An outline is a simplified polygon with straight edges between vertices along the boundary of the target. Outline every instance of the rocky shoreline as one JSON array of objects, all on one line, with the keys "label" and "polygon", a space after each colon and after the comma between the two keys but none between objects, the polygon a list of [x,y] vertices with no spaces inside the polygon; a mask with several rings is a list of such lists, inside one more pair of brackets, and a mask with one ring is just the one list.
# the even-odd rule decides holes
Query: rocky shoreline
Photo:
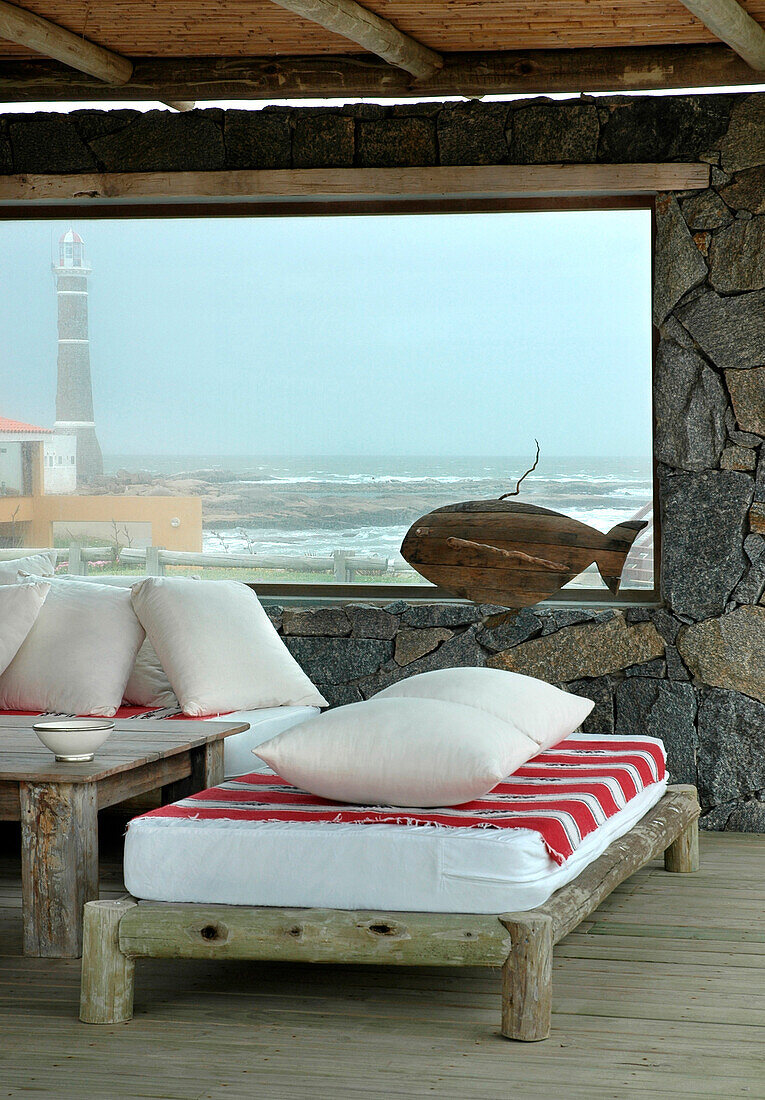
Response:
[{"label": "rocky shoreline", "polygon": [[[357,484],[270,481],[259,475],[217,470],[197,470],[170,476],[155,476],[148,472],[120,470],[114,476],[102,477],[88,491],[113,495],[198,496],[202,498],[203,526],[206,530],[267,527],[293,531],[314,528],[343,530],[358,526],[408,526],[426,512],[445,504],[476,497],[476,485],[470,481],[442,484],[388,482]],[[524,500],[565,512],[586,509],[636,509],[639,503],[578,483],[573,491],[569,484],[555,485],[545,481],[545,492],[535,494],[533,486],[524,495]],[[493,497],[507,490],[507,485],[499,482],[480,485],[479,496]]]}]

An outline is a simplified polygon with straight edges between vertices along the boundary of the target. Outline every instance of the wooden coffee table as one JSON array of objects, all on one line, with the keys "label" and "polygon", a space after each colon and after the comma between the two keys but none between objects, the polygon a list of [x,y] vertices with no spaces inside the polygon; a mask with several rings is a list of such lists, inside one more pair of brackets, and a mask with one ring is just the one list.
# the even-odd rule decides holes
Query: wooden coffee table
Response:
[{"label": "wooden coffee table", "polygon": [[195,720],[116,720],[115,731],[88,763],[59,763],[32,730],[36,717],[0,717],[0,820],[20,820],[22,836],[22,901],[24,954],[39,957],[79,957],[82,951],[83,904],[99,897],[97,811],[161,786],[163,804],[220,783],[223,779],[223,738],[249,729],[248,723],[206,722]]}]

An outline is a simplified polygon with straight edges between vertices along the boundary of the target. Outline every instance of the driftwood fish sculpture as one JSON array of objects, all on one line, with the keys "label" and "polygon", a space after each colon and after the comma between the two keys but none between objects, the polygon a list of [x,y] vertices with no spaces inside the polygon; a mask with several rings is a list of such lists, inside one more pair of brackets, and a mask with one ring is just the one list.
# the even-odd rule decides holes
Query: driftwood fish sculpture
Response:
[{"label": "driftwood fish sculpture", "polygon": [[400,551],[407,562],[426,579],[460,597],[511,608],[530,606],[550,597],[594,562],[611,593],[617,593],[625,560],[634,541],[647,522],[632,520],[621,522],[606,534],[576,520],[546,508],[502,499],[462,502],[436,509],[416,521],[405,536]]}]

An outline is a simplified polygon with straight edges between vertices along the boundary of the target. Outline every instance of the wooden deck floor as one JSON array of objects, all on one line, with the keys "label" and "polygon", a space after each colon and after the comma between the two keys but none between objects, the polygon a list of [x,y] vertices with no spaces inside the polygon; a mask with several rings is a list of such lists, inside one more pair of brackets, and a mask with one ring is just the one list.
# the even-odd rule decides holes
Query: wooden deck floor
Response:
[{"label": "wooden deck floor", "polygon": [[[77,1022],[79,962],[22,958],[19,868],[12,830],[4,829],[0,839],[0,939],[0,1098],[39,1098],[207,1100],[370,1100],[433,1096],[450,1100],[636,1100],[641,1097],[765,1098],[765,836],[702,834],[702,870],[695,876],[670,876],[653,864],[620,886],[585,925],[556,947],[554,1035],[542,1044],[514,1044],[498,1036],[499,982],[493,971],[418,970],[166,961],[141,963],[137,968],[136,1017],[130,1024],[95,1028]],[[103,896],[119,894],[119,849],[112,840],[106,851]]]}]

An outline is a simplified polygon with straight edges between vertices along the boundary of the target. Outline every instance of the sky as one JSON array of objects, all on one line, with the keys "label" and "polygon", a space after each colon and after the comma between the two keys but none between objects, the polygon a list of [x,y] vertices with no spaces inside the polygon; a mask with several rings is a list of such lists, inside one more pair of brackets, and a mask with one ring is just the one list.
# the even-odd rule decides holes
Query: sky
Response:
[{"label": "sky", "polygon": [[0,414],[52,426],[56,383],[56,302],[50,266],[59,236],[71,225],[83,236],[92,273],[89,283],[91,356],[97,429],[105,454],[266,455],[507,455],[532,453],[535,436],[547,455],[650,456],[650,212],[601,210],[582,212],[279,218],[228,218],[58,222],[0,221]]}]

